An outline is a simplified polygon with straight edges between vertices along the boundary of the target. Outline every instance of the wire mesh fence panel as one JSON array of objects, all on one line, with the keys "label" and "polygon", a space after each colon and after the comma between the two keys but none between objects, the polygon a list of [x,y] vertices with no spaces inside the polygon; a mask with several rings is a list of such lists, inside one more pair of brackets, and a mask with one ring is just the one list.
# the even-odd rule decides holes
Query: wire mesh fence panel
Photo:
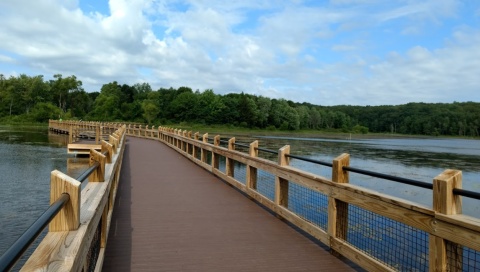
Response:
[{"label": "wire mesh fence panel", "polygon": [[447,271],[480,271],[480,252],[467,247],[462,246],[451,242],[446,240],[447,260]]},{"label": "wire mesh fence panel", "polygon": [[259,193],[273,201],[274,201],[275,189],[275,175],[257,168],[257,190]]},{"label": "wire mesh fence panel", "polygon": [[288,209],[296,214],[317,226],[327,231],[328,219],[328,196],[324,194],[314,191],[310,189],[289,181],[288,198]]},{"label": "wire mesh fence panel", "polygon": [[100,251],[101,247],[101,231],[102,225],[101,225],[103,217],[103,215],[100,219],[93,238],[91,244],[87,253],[86,260],[87,265],[85,266],[87,269],[88,270],[82,269],[82,271],[87,272],[91,272],[95,271],[95,269]]},{"label": "wire mesh fence panel", "polygon": [[219,155],[219,170],[225,174],[226,168],[226,157]]},{"label": "wire mesh fence panel", "polygon": [[245,164],[235,161],[234,164],[234,173],[233,177],[238,181],[244,184],[246,184],[246,174],[247,168]]},{"label": "wire mesh fence panel", "polygon": [[[428,233],[388,218],[366,210],[348,203],[348,225],[346,241],[361,250],[389,266],[399,271],[429,271],[428,260],[429,238]],[[345,209],[340,209],[336,218],[346,218],[344,214]],[[340,220],[338,223],[346,224]]]}]

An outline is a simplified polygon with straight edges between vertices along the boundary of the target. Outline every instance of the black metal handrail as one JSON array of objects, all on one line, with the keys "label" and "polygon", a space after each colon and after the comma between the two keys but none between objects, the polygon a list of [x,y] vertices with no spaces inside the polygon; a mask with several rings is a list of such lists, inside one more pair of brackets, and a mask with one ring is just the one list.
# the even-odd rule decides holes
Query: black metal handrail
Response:
[{"label": "black metal handrail", "polygon": [[411,179],[403,178],[385,174],[365,170],[351,167],[343,166],[343,170],[357,173],[365,175],[384,179],[415,186],[428,189],[433,189],[433,184],[421,181]]},{"label": "black metal handrail", "polygon": [[480,193],[478,192],[471,191],[462,189],[454,188],[453,190],[453,194],[458,195],[459,195],[475,199],[480,200]]},{"label": "black metal handrail", "polygon": [[261,151],[274,154],[278,154],[278,151],[271,150],[257,147],[255,147],[255,149]]},{"label": "black metal handrail", "polygon": [[285,154],[286,157],[294,158],[297,159],[309,162],[326,166],[331,167],[333,167],[333,163],[330,163],[321,161],[308,158],[295,155],[291,154]]},{"label": "black metal handrail", "polygon": [[245,148],[250,148],[250,146],[248,145],[237,143],[234,142],[233,144],[236,146],[247,147]]},{"label": "black metal handrail", "polygon": [[70,197],[67,193],[63,193],[55,202],[51,204],[49,208],[25,231],[0,258],[0,271],[8,271],[12,269],[25,252],[38,237],[43,231],[46,227],[54,218],[67,202],[69,201]]},{"label": "black metal handrail", "polygon": [[[344,166],[342,169],[346,171],[353,172],[365,175],[384,179],[401,183],[423,188],[433,190],[433,184],[427,182],[404,178],[385,174],[351,167]],[[459,189],[453,188],[453,194],[467,197],[475,199],[480,200],[480,193],[463,189]],[[287,157],[293,158],[309,162],[322,165],[329,167],[333,167],[333,163],[326,162],[312,159],[296,155],[290,154],[285,154],[286,158]],[[256,150],[274,154],[278,154],[278,151],[255,147]],[[247,145],[238,143],[232,143],[235,145],[249,148],[251,146]],[[228,140],[219,140],[223,143],[228,143]],[[215,138],[206,138],[212,140]]]},{"label": "black metal handrail", "polygon": [[77,181],[81,182],[81,183],[89,177],[91,173],[93,173],[100,165],[101,164],[97,161],[91,166],[83,173],[77,178]]}]

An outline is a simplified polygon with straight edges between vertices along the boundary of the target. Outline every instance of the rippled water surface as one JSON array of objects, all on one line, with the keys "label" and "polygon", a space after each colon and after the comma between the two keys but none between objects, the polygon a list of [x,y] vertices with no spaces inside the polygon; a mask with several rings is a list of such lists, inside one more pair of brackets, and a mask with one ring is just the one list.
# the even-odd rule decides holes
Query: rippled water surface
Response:
[{"label": "rippled water surface", "polygon": [[[0,126],[0,256],[49,206],[50,180],[50,172],[56,169],[73,177],[80,175],[88,166],[88,158],[76,158],[66,152],[67,136],[49,132],[47,127]],[[15,270],[19,269],[47,232],[45,231],[17,265]]]}]

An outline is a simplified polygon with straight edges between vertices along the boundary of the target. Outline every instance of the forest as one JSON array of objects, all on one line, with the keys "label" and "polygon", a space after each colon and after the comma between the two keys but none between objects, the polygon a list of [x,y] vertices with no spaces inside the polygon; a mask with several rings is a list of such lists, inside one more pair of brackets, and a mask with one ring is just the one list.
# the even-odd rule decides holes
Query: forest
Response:
[{"label": "forest", "polygon": [[82,86],[82,82],[73,75],[68,77],[57,74],[50,80],[45,80],[42,75],[30,76],[23,74],[7,78],[0,74],[0,122],[46,122],[50,119],[66,119],[100,121],[127,121],[161,125],[178,124],[221,125],[236,127],[275,130],[315,130],[350,133],[391,133],[440,136],[439,135],[478,137],[480,128],[480,102],[428,103],[409,103],[404,105],[366,106],[352,106],[348,105],[328,106],[315,105],[308,103],[298,103],[283,99],[271,99],[266,97],[242,93],[216,94],[211,89],[193,91],[190,87],[152,89],[148,83],[138,83],[130,86],[126,84],[120,85],[116,81],[103,85],[100,91],[87,93]]}]

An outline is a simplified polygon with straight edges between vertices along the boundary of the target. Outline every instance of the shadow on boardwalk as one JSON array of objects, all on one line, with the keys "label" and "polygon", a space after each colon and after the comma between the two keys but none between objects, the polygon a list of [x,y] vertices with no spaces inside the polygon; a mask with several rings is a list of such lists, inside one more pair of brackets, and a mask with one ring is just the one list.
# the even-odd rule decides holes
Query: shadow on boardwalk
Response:
[{"label": "shadow on boardwalk", "polygon": [[358,270],[356,266],[335,257],[329,253],[329,249],[298,229],[278,219],[256,202],[249,200],[246,196],[168,147],[157,141],[129,137],[126,148],[107,247],[103,270],[108,271],[351,271]]}]

